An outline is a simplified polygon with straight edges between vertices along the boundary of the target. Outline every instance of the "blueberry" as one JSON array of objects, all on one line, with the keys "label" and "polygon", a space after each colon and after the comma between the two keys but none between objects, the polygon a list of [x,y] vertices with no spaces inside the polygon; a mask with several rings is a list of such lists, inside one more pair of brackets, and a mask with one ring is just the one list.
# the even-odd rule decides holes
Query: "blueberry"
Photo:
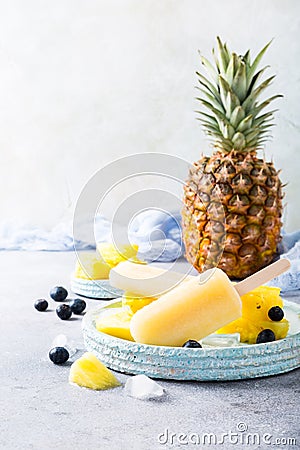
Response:
[{"label": "blueberry", "polygon": [[47,307],[48,309],[48,304],[47,300],[43,299],[38,299],[34,304],[35,309],[41,312],[46,311]]},{"label": "blueberry", "polygon": [[55,301],[59,302],[63,301],[67,298],[68,294],[68,292],[64,287],[60,286],[55,286],[57,287],[52,288],[50,292],[50,297]]},{"label": "blueberry", "polygon": [[197,341],[193,340],[189,340],[185,342],[182,347],[189,348],[202,348],[201,344]]},{"label": "blueberry", "polygon": [[63,347],[55,347],[50,350],[49,355],[50,360],[55,364],[64,364],[69,358],[69,353],[67,349]]},{"label": "blueberry", "polygon": [[73,313],[77,315],[79,315],[84,311],[86,307],[86,303],[84,300],[80,299],[73,299],[69,304]]},{"label": "blueberry", "polygon": [[269,329],[263,329],[258,335],[256,341],[257,344],[271,342],[276,340],[275,335],[273,331]]},{"label": "blueberry", "polygon": [[61,304],[63,305],[59,305],[56,309],[56,312],[59,318],[63,320],[67,320],[71,317],[72,313],[71,307],[70,306],[66,304]]},{"label": "blueberry", "polygon": [[269,309],[271,310],[268,311],[268,315],[271,320],[274,321],[280,321],[283,319],[284,315],[284,313],[281,307],[277,306],[275,306]]}]

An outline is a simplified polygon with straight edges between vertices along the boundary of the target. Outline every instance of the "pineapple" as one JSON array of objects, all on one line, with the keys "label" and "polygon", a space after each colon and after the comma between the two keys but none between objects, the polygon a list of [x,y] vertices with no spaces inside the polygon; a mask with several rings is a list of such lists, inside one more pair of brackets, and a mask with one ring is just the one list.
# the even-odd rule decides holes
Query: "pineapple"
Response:
[{"label": "pineapple", "polygon": [[87,280],[93,279],[91,280],[107,279],[109,278],[109,274],[111,267],[101,258],[99,258],[96,252],[85,252],[81,253],[76,262],[75,271],[74,277]]},{"label": "pineapple", "polygon": [[289,323],[287,319],[281,318],[278,320],[270,319],[269,312],[272,308],[277,307],[283,309],[283,302],[280,296],[280,289],[275,287],[261,286],[241,297],[242,303],[242,317],[221,328],[218,332],[222,334],[240,333],[241,342],[245,342],[251,344],[255,344],[259,333],[264,330],[270,329],[274,332],[276,340],[281,339],[286,337],[289,329]]},{"label": "pineapple", "polygon": [[154,297],[147,297],[137,296],[134,294],[127,291],[125,291],[122,297],[122,306],[129,309],[132,313],[134,313],[156,300],[158,299]]},{"label": "pineapple", "polygon": [[256,154],[263,148],[263,144],[268,139],[274,111],[263,111],[274,100],[283,95],[275,95],[261,102],[257,100],[260,95],[272,82],[274,75],[258,84],[267,67],[257,70],[259,64],[270,43],[270,41],[251,62],[249,49],[243,57],[229,51],[227,46],[217,37],[218,55],[213,51],[215,59],[215,68],[206,58],[201,57],[202,63],[210,74],[211,81],[198,72],[201,95],[198,99],[207,111],[200,111],[200,121],[206,133],[214,142],[215,152],[210,156],[204,156],[192,166],[184,191],[184,204],[182,212],[183,239],[186,247],[186,259],[200,272],[216,265],[225,271],[229,277],[238,279],[246,277],[273,261],[280,238],[282,207],[282,185],[279,175],[272,162],[267,162]]},{"label": "pineapple", "polygon": [[134,341],[130,332],[130,324],[133,313],[130,309],[125,308],[121,310],[119,308],[117,312],[113,312],[109,315],[101,316],[96,319],[96,329],[101,332],[108,334],[112,336],[127,340]]},{"label": "pineapple", "polygon": [[113,268],[122,262],[129,260],[139,263],[143,263],[137,258],[138,246],[134,244],[133,245],[127,244],[116,244],[104,242],[104,243],[97,243],[97,249],[105,263],[109,265],[109,267]]},{"label": "pineapple", "polygon": [[95,390],[103,390],[113,388],[121,385],[120,383],[114,375],[96,356],[89,352],[86,352],[78,359],[72,364],[70,371],[69,378],[69,382],[73,384],[77,384],[79,386]]}]

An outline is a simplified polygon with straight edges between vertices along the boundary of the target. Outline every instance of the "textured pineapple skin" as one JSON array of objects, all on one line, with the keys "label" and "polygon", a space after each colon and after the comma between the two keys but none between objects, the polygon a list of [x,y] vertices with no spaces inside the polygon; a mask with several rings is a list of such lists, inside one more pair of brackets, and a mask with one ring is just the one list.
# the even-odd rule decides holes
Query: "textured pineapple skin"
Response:
[{"label": "textured pineapple skin", "polygon": [[246,277],[272,262],[277,250],[277,246],[281,239],[282,193],[282,184],[272,162],[266,162],[256,156],[256,152],[244,152],[232,151],[226,154],[218,150],[210,157],[204,156],[191,167],[188,180],[184,188],[184,204],[182,212],[183,239],[186,250],[186,259],[200,272],[211,267],[217,266],[226,272],[229,277],[239,279]]}]

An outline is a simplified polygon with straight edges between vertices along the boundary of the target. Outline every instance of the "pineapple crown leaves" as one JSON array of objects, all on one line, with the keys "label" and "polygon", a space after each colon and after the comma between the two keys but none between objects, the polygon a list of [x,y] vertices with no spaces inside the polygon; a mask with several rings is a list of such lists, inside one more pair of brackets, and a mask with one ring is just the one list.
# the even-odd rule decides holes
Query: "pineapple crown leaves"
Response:
[{"label": "pineapple crown leaves", "polygon": [[201,61],[211,79],[206,78],[203,74],[196,72],[200,86],[197,86],[202,95],[196,99],[203,105],[207,112],[197,111],[200,115],[199,119],[206,133],[213,138],[216,146],[225,153],[232,150],[245,151],[252,151],[261,148],[270,135],[268,134],[272,125],[273,115],[276,110],[269,111],[263,114],[260,112],[274,100],[283,96],[279,93],[261,102],[257,99],[272,82],[275,76],[270,77],[261,82],[262,76],[269,65],[258,70],[261,60],[272,41],[267,44],[258,54],[252,63],[249,50],[243,55],[238,55],[230,52],[226,44],[217,36],[218,53],[213,49],[214,65],[200,53]]}]

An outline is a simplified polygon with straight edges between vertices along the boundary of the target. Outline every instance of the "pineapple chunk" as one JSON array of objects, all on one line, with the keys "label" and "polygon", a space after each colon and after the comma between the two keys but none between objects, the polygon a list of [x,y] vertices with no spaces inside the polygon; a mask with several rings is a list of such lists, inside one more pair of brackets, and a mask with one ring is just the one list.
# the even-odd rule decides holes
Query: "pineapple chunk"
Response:
[{"label": "pineapple chunk", "polygon": [[75,278],[87,279],[87,280],[91,279],[95,280],[102,279],[109,279],[110,266],[101,258],[97,257],[96,252],[84,252],[86,253],[81,253],[79,258],[76,262],[75,273]]},{"label": "pineapple chunk", "polygon": [[72,365],[70,370],[69,381],[70,383],[74,383],[82,387],[89,388],[95,390],[103,390],[120,386],[120,382],[116,378],[111,371],[90,352],[86,352],[83,356],[76,360]]},{"label": "pineapple chunk", "polygon": [[125,292],[122,298],[122,305],[123,307],[127,307],[134,313],[136,312],[145,306],[151,303],[156,300],[158,299],[154,297],[137,297],[133,294],[127,291],[128,292]]},{"label": "pineapple chunk", "polygon": [[283,302],[280,296],[280,288],[264,286],[261,286],[242,296],[242,316],[252,321],[257,322],[269,320],[268,316],[268,312],[271,307],[275,306],[279,306],[283,309]]},{"label": "pineapple chunk", "polygon": [[241,342],[252,344],[256,343],[257,336],[263,329],[270,329],[274,332],[276,340],[286,337],[289,329],[289,324],[287,320],[283,319],[279,321],[273,321],[268,317],[268,312],[272,307],[277,306],[283,309],[283,302],[280,296],[280,289],[275,287],[261,286],[248,293],[241,297],[242,303],[242,317],[219,329],[217,332],[223,334],[240,333]]},{"label": "pineapple chunk", "polygon": [[132,341],[134,341],[130,332],[130,325],[131,319],[133,315],[132,311],[126,308],[120,311],[119,309],[117,313],[115,312],[109,315],[100,316],[96,321],[96,327],[98,331],[108,334],[115,337]]},{"label": "pineapple chunk", "polygon": [[268,320],[260,323],[261,328],[260,332],[264,329],[270,329],[274,332],[276,340],[285,338],[286,337],[289,330],[289,324],[288,320],[284,319],[282,321],[276,322]]},{"label": "pineapple chunk", "polygon": [[142,263],[137,257],[138,247],[137,245],[119,245],[115,246],[114,244],[110,243],[98,243],[97,248],[101,256],[106,263],[112,268],[121,262],[123,262],[130,259],[132,261]]},{"label": "pineapple chunk", "polygon": [[110,314],[100,316],[96,320],[96,327],[98,331],[108,334],[112,336],[127,340],[134,341],[130,331],[130,324],[132,317],[136,311],[153,302],[157,298],[149,297],[135,297],[131,294],[126,291],[122,298],[122,310],[118,309],[117,312],[112,311]]}]

